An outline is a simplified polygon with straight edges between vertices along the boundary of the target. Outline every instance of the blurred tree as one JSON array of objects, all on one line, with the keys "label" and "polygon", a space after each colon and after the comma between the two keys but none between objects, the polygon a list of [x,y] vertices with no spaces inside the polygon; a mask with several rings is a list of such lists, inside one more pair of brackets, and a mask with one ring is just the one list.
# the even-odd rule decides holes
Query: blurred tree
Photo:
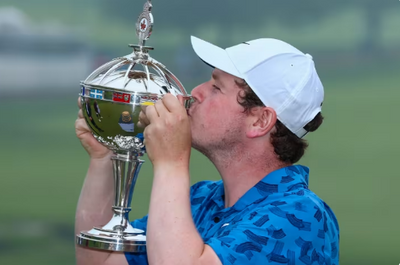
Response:
[{"label": "blurred tree", "polygon": [[[292,27],[301,26],[306,24],[317,23],[326,16],[334,12],[340,12],[347,8],[363,9],[365,16],[365,36],[360,45],[361,51],[373,51],[377,49],[380,36],[382,29],[382,18],[385,11],[394,6],[393,0],[337,0],[333,1],[321,0],[253,0],[249,1],[215,0],[190,1],[186,0],[152,0],[154,7],[153,12],[156,21],[156,27],[177,27],[183,30],[188,29],[192,30],[198,27],[215,24],[229,34],[239,26],[250,30],[264,24],[271,19],[276,20],[285,25]],[[106,13],[116,18],[126,21],[135,21],[140,12],[137,0],[133,6],[133,0],[103,0],[102,7]],[[144,3],[144,0],[140,4],[140,9]]]},{"label": "blurred tree", "polygon": [[[232,27],[245,24],[252,28],[257,28],[260,24],[264,24],[269,19],[277,19],[292,26],[307,23],[311,23],[332,11],[334,6],[331,2],[326,1],[304,0],[299,1],[291,0],[265,0],[243,1],[221,0],[216,1],[208,0],[197,1],[179,0],[153,0],[153,12],[158,27],[177,27],[182,29],[189,28],[194,28],[206,25],[214,24],[228,31],[233,30]],[[118,19],[131,21],[136,19],[139,14],[137,1],[133,7],[133,0],[102,0],[104,11]],[[140,8],[145,1],[141,1]],[[162,24],[157,22],[162,21]]]},{"label": "blurred tree", "polygon": [[[379,41],[381,37],[382,27],[382,21],[384,14],[384,12],[392,7],[400,7],[398,3],[394,3],[394,1],[386,0],[378,0],[380,1],[372,0],[359,0],[353,1],[341,0],[346,6],[351,5],[354,7],[363,9],[364,17],[364,26],[365,28],[364,33],[364,37],[360,44],[361,52],[365,53],[372,52],[377,52],[379,45]],[[393,5],[397,4],[397,6]]]}]

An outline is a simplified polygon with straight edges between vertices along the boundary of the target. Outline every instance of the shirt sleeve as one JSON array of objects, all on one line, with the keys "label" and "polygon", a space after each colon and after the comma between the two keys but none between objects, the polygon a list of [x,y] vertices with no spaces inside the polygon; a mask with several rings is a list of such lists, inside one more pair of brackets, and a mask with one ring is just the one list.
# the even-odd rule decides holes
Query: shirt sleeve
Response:
[{"label": "shirt sleeve", "polygon": [[[129,265],[148,265],[147,252],[143,253],[133,253],[125,252],[125,256]],[[147,215],[141,219],[138,219],[132,222],[131,223],[133,227],[139,229],[144,230],[146,235],[147,229],[147,223],[148,217]]]}]

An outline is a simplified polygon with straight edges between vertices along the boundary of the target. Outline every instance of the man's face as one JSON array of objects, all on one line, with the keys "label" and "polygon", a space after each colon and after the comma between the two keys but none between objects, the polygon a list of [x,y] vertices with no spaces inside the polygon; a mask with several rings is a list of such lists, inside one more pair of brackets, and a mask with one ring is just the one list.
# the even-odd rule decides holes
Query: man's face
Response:
[{"label": "man's face", "polygon": [[218,150],[230,149],[242,143],[245,137],[245,120],[247,115],[243,112],[244,108],[238,103],[238,94],[240,89],[234,81],[239,79],[229,74],[218,69],[215,69],[212,74],[212,79],[200,85],[193,89],[192,96],[196,99],[188,113],[191,118],[192,136],[192,146],[196,149],[208,155],[213,153]]}]

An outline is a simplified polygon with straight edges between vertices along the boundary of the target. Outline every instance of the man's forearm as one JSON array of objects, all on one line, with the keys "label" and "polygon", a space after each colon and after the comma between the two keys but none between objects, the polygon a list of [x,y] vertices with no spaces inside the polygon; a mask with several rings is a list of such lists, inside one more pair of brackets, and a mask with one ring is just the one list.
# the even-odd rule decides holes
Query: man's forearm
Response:
[{"label": "man's forearm", "polygon": [[202,239],[198,233],[192,218],[190,203],[190,191],[189,170],[185,167],[181,168],[171,167],[172,168],[154,169],[154,178],[151,197],[148,223],[147,240],[148,258],[150,264],[195,264],[202,254],[204,249],[204,244]]},{"label": "man's forearm", "polygon": [[[78,233],[83,230],[87,231],[96,226],[100,227],[106,224],[112,217],[112,207],[114,196],[112,169],[112,163],[109,157],[99,160],[92,159],[85,179],[78,203],[75,221],[75,233]],[[76,249],[77,264],[100,264],[111,254],[107,252],[101,252],[84,248],[78,247]]]}]

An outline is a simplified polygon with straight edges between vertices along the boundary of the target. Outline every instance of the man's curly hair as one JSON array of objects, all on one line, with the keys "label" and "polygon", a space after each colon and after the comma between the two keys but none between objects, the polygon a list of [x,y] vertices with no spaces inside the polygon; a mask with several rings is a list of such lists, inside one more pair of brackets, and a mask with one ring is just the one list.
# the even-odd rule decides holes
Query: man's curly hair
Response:
[{"label": "man's curly hair", "polygon": [[[308,144],[306,140],[300,138],[290,131],[284,124],[277,120],[275,126],[275,132],[271,133],[271,143],[274,148],[274,150],[280,161],[293,164],[299,161],[304,154]],[[259,106],[265,106],[262,102],[250,87],[243,79],[241,82],[235,81],[241,90],[238,95],[238,103],[244,107],[244,112],[249,112],[251,108]],[[308,123],[304,128],[306,131],[311,132],[316,131],[323,121],[323,117],[321,113],[318,113],[313,120]]]}]

